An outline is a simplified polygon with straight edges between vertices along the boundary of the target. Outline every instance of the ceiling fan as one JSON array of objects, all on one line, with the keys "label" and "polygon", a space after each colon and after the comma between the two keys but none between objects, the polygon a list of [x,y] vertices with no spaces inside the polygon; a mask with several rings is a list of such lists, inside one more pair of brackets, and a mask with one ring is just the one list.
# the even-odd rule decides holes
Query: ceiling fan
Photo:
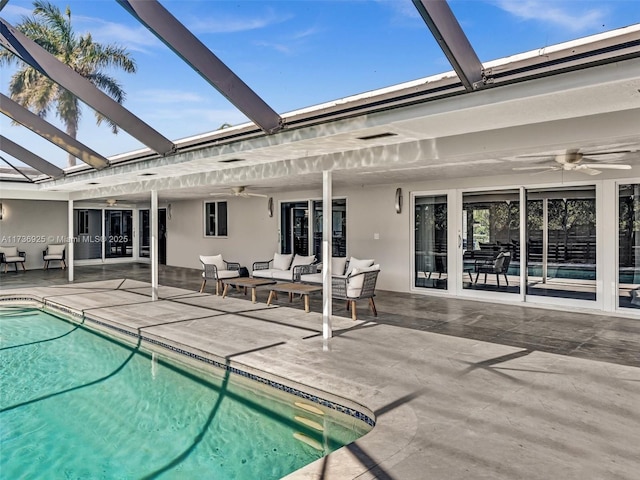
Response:
[{"label": "ceiling fan", "polygon": [[[600,162],[597,157],[612,155],[620,155],[634,152],[631,150],[609,151],[595,152],[581,152],[577,149],[571,149],[562,154],[550,155],[539,155],[523,156],[519,158],[541,158],[547,160],[546,164],[536,166],[514,167],[513,171],[534,171],[538,170],[540,174],[551,171],[577,171],[589,175],[599,175],[601,171],[606,169],[613,170],[627,170],[633,168],[627,164],[606,163]],[[599,163],[582,163],[583,160],[590,160]]]},{"label": "ceiling fan", "polygon": [[230,193],[211,193],[210,196],[231,196],[248,198],[249,197],[260,197],[267,198],[269,195],[255,193],[247,192],[245,186],[238,186],[230,188]]},{"label": "ceiling fan", "polygon": [[128,204],[123,204],[119,203],[117,199],[110,198],[105,200],[106,201],[100,205],[104,205],[103,206],[112,208],[113,207],[132,207],[132,205]]}]

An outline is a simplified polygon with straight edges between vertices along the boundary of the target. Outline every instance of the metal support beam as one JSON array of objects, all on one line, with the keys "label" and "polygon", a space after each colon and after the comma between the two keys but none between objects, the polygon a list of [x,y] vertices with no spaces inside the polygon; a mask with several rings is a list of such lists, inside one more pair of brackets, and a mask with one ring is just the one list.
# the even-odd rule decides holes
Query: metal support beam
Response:
[{"label": "metal support beam", "polygon": [[4,19],[0,19],[0,44],[41,73],[60,85],[97,111],[112,121],[132,136],[157,153],[163,155],[173,152],[176,148],[173,143],[141,120],[96,87],[92,83],[70,68],[8,23]]},{"label": "metal support beam", "polygon": [[444,52],[464,86],[469,92],[484,87],[483,66],[449,6],[445,0],[412,0],[416,8],[424,20],[436,40]]},{"label": "metal support beam", "polygon": [[14,121],[28,128],[39,135],[77,158],[87,164],[99,170],[109,166],[109,161],[101,155],[81,143],[64,132],[33,113],[8,97],[0,93],[0,111]]},{"label": "metal support beam", "polygon": [[60,168],[54,165],[5,137],[0,134],[0,149],[10,155],[37,170],[54,178],[59,178],[64,176],[64,171]]},{"label": "metal support beam", "polygon": [[119,4],[135,17],[215,88],[250,119],[263,130],[269,134],[277,132],[283,127],[282,118],[199,40],[167,10],[156,0],[117,0]]}]

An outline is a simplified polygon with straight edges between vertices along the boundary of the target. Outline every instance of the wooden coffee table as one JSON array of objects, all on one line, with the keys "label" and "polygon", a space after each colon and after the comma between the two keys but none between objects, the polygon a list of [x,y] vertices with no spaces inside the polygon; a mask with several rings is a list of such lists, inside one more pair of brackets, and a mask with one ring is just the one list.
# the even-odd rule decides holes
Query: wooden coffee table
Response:
[{"label": "wooden coffee table", "polygon": [[257,299],[256,292],[256,288],[260,286],[275,284],[275,280],[255,278],[245,277],[234,277],[236,278],[225,279],[221,280],[224,285],[222,296],[224,299],[228,292],[229,285],[231,285],[244,288],[244,294],[246,295],[248,287],[251,289],[251,294],[252,302],[256,303]]},{"label": "wooden coffee table", "polygon": [[320,291],[324,288],[321,286],[297,283],[276,283],[270,287],[270,293],[267,301],[267,305],[270,305],[273,298],[277,298],[277,293],[280,292],[289,294],[289,301],[292,301],[293,294],[298,294],[303,295],[305,312],[309,313],[309,294]]}]

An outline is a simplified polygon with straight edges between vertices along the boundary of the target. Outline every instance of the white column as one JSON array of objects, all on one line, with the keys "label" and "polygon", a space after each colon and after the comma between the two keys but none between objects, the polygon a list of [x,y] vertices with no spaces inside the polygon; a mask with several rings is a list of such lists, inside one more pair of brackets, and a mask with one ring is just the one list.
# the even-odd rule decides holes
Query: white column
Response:
[{"label": "white column", "polygon": [[543,247],[542,256],[542,283],[545,284],[547,283],[547,275],[548,253],[548,198],[545,196],[543,200],[543,228],[542,249]]},{"label": "white column", "polygon": [[525,187],[520,187],[519,198],[519,219],[520,227],[519,231],[520,247],[519,251],[520,265],[520,294],[519,296],[521,301],[526,301],[528,270],[528,264],[527,257],[528,253],[527,248],[528,243],[527,234],[527,197]]},{"label": "white column", "polygon": [[68,200],[68,239],[67,246],[68,244],[66,260],[67,265],[68,281],[73,283],[74,279],[74,243],[73,239],[74,229],[74,210],[73,206],[74,204],[73,200]]},{"label": "white column", "polygon": [[619,194],[615,180],[605,180],[601,189],[596,186],[596,281],[596,290],[597,300],[605,311],[615,311],[618,306],[618,265],[619,259],[618,255],[619,241],[618,233],[619,225]]},{"label": "white column", "polygon": [[323,266],[322,270],[323,286],[323,339],[327,340],[332,337],[332,327],[331,323],[332,309],[332,284],[331,280],[332,270],[331,266],[332,248],[332,177],[331,171],[324,170],[323,173],[323,223],[322,246],[322,260]]},{"label": "white column", "polygon": [[151,197],[150,218],[151,242],[150,247],[151,249],[151,269],[152,301],[158,300],[158,201],[157,190],[151,190]]}]

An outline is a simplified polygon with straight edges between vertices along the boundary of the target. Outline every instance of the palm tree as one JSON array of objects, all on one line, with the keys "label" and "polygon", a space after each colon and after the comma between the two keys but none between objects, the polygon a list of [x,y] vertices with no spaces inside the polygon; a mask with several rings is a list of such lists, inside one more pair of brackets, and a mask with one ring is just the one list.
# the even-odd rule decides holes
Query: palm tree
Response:
[{"label": "palm tree", "polygon": [[[77,35],[71,26],[71,12],[68,6],[64,16],[58,7],[46,1],[36,0],[32,17],[25,17],[21,23],[16,25],[17,29],[115,100],[121,104],[125,97],[125,93],[116,79],[106,74],[103,69],[117,67],[128,73],[136,73],[136,64],[125,48],[115,45],[104,45],[93,41],[91,34]],[[9,94],[12,99],[44,119],[51,109],[55,109],[55,114],[64,124],[68,135],[75,139],[82,112],[78,98],[30,66],[20,63],[19,69],[10,77]],[[3,48],[0,52],[0,64],[10,65],[20,59]],[[95,111],[96,122],[99,126],[104,121],[109,124],[113,133],[118,134],[117,124]],[[68,162],[69,166],[74,166],[77,160],[69,153]]]}]

